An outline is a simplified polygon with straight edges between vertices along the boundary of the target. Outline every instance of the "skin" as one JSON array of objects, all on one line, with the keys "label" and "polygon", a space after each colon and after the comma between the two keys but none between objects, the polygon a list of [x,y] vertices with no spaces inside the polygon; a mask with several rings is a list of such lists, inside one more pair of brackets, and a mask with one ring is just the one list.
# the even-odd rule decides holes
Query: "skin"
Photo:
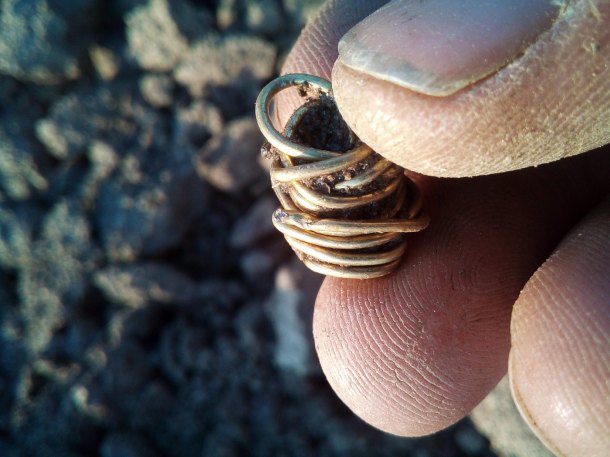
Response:
[{"label": "skin", "polygon": [[[565,40],[540,44],[535,54],[447,98],[426,97],[336,64],[338,41],[345,32],[385,2],[331,1],[305,29],[287,60],[283,71],[315,74],[332,80],[339,108],[354,131],[376,150],[409,169],[423,192],[432,223],[426,231],[412,236],[405,261],[395,274],[376,280],[359,281],[326,278],[319,292],[314,315],[314,336],[318,354],[327,379],[340,398],[361,418],[380,429],[402,436],[417,436],[435,432],[462,418],[491,390],[509,368],[515,401],[535,433],[559,456],[606,456],[610,445],[607,431],[610,427],[610,285],[610,204],[606,197],[610,189],[610,147],[580,154],[610,138],[607,107],[603,94],[610,94],[607,53],[602,61],[581,57],[583,37],[597,33],[599,42],[608,43],[610,34],[588,19],[565,24]],[[506,148],[495,136],[498,125],[508,122],[515,135],[510,151],[516,151],[512,162],[505,161]],[[298,97],[286,94],[279,98],[276,114],[282,123],[298,103]],[[556,136],[531,145],[525,132],[543,122]],[[610,3],[590,1],[602,18],[610,18]],[[469,179],[439,179],[430,175],[445,176],[448,168],[453,176],[490,175]],[[553,102],[561,108],[553,117],[544,109]],[[548,162],[554,163],[507,173],[495,173]],[[567,74],[573,83],[568,87],[557,85]],[[592,71],[605,75],[591,83]],[[476,151],[487,151],[485,161]],[[536,111],[524,107],[543,106]],[[510,84],[519,76],[517,87]]]}]

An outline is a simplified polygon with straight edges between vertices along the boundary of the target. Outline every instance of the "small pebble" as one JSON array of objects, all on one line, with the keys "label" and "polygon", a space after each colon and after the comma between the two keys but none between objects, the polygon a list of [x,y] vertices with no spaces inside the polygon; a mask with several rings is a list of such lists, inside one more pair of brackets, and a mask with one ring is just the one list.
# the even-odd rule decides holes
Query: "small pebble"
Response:
[{"label": "small pebble", "polygon": [[139,83],[140,91],[144,100],[148,102],[152,106],[156,108],[164,108],[168,107],[172,104],[174,85],[172,78],[166,75],[160,74],[147,74],[141,78]]},{"label": "small pebble", "polygon": [[254,119],[249,116],[229,122],[222,134],[214,137],[209,141],[196,158],[195,165],[198,173],[212,185],[220,190],[231,193],[238,193],[258,182],[268,179],[258,164],[258,154],[262,137]]},{"label": "small pebble", "polygon": [[120,70],[120,62],[117,56],[109,49],[105,47],[94,45],[89,50],[89,56],[98,75],[102,80],[109,81],[116,77]]},{"label": "small pebble", "polygon": [[187,41],[180,31],[171,13],[171,3],[167,0],[148,0],[147,2],[135,8],[127,15],[126,22],[129,50],[134,58],[143,69],[162,72],[171,70],[186,54],[188,47]]},{"label": "small pebble", "polygon": [[276,288],[265,304],[265,309],[273,325],[277,341],[274,353],[274,361],[279,368],[289,373],[302,377],[319,374],[321,370],[313,346],[312,331],[313,307],[316,295],[323,277],[310,271],[298,259],[294,258],[278,270],[275,281]]}]

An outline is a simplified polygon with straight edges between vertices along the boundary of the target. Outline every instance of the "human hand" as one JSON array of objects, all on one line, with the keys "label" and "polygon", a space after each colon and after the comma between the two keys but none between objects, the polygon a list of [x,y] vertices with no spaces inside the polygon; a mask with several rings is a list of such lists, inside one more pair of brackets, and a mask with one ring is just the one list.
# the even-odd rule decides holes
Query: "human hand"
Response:
[{"label": "human hand", "polygon": [[[456,2],[449,0],[399,1],[373,15],[354,29],[342,46],[342,58],[335,64],[340,37],[386,1],[333,1],[309,24],[285,62],[284,72],[304,72],[331,79],[339,108],[352,129],[376,151],[410,170],[423,192],[432,222],[427,230],[411,237],[405,260],[398,272],[382,279],[358,281],[327,278],[318,295],[314,317],[314,335],[321,364],[333,389],[354,412],[379,429],[405,436],[427,435],[450,425],[468,413],[509,370],[515,401],[535,433],[558,455],[606,456],[610,448],[610,203],[610,161],[609,146],[577,157],[565,158],[610,143],[610,3],[602,0],[574,0],[559,8],[556,1],[497,0]],[[293,111],[297,99],[281,97],[277,111],[281,122]],[[370,61],[372,47],[382,52]],[[558,160],[550,165],[513,171]]]}]

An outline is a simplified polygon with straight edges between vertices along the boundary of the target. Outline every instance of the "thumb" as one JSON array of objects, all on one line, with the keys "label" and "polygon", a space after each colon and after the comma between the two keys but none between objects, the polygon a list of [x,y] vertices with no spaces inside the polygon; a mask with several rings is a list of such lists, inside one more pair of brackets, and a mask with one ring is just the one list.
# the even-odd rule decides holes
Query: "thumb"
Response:
[{"label": "thumb", "polygon": [[423,1],[395,0],[375,12],[350,30],[339,43],[339,58],[333,70],[333,86],[338,105],[347,122],[361,138],[375,150],[391,160],[409,169],[428,175],[458,177],[497,173],[545,163],[586,151],[610,142],[610,3],[602,0],[482,0],[427,0]]}]

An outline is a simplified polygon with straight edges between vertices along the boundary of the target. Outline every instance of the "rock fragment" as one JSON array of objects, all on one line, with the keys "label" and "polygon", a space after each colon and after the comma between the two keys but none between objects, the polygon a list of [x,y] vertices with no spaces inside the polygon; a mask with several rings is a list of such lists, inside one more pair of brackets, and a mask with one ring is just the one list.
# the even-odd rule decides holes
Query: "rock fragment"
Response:
[{"label": "rock fragment", "polygon": [[177,108],[174,115],[172,142],[172,148],[180,155],[187,154],[194,157],[212,136],[220,135],[224,126],[221,114],[213,104],[202,101],[195,101],[188,106]]},{"label": "rock fragment", "polygon": [[274,351],[274,361],[279,368],[289,373],[303,377],[319,374],[321,370],[313,345],[312,330],[313,307],[317,293],[322,281],[322,276],[316,274],[307,269],[301,262],[295,258],[277,271],[275,282],[275,289],[265,305],[265,310],[273,325],[276,337],[276,345]]},{"label": "rock fragment", "polygon": [[179,83],[185,86],[194,97],[200,97],[210,93],[214,88],[229,86],[249,86],[263,81],[271,77],[274,67],[276,50],[272,44],[257,37],[244,35],[231,35],[224,37],[212,36],[197,42],[190,48],[188,53],[174,72],[174,76]]},{"label": "rock fragment", "polygon": [[280,0],[262,0],[258,1],[236,0],[219,0],[216,12],[217,21],[219,26],[222,30],[229,29],[238,29],[245,28],[256,33],[268,35],[274,35],[287,31],[287,19],[283,13]]},{"label": "rock fragment", "polygon": [[92,141],[87,152],[87,156],[91,165],[84,179],[80,190],[80,194],[83,204],[87,209],[91,208],[96,197],[100,186],[111,174],[117,166],[119,162],[118,153],[109,145],[100,141]]},{"label": "rock fragment", "polygon": [[29,261],[22,268],[19,275],[17,288],[26,329],[26,343],[29,349],[34,352],[40,351],[48,345],[55,331],[66,322],[68,312],[83,296],[87,283],[87,272],[91,271],[96,264],[98,256],[91,243],[89,223],[73,202],[59,201],[43,221],[40,239],[33,243]]},{"label": "rock fragment", "polygon": [[105,142],[119,151],[148,148],[156,142],[162,142],[166,140],[163,135],[162,121],[158,113],[150,109],[139,99],[132,84],[118,81],[92,88],[85,86],[64,96],[53,104],[47,117],[36,122],[36,136],[46,147],[49,153],[60,160],[72,160],[84,154],[90,143],[96,140]]},{"label": "rock fragment", "polygon": [[181,59],[188,49],[187,39],[180,31],[171,13],[171,3],[167,0],[149,0],[144,4],[139,6],[128,14],[126,20],[128,45],[131,53],[140,66],[144,69],[154,71],[167,71],[172,69]]},{"label": "rock fragment", "polygon": [[195,161],[195,165],[198,173],[211,184],[222,191],[233,193],[238,193],[258,182],[268,179],[258,163],[258,156],[262,137],[254,119],[249,116],[229,122],[222,134],[211,139],[200,152]]},{"label": "rock fragment", "polygon": [[152,179],[142,184],[124,185],[114,182],[109,182],[102,186],[97,201],[97,224],[106,253],[112,260],[133,260],[140,255],[153,255],[161,253],[177,245],[195,217],[206,208],[207,193],[201,182],[195,177],[170,177],[166,183],[163,178]]},{"label": "rock fragment", "polygon": [[283,16],[279,0],[262,0],[255,2],[250,1],[246,2],[245,21],[247,27],[254,32],[266,34],[276,34],[281,32],[285,27],[285,20]]},{"label": "rock fragment", "polygon": [[[77,61],[78,50],[70,40],[69,34],[71,24],[55,8],[57,3],[46,0],[3,0],[0,12],[0,72],[20,79],[31,80],[42,84],[57,83],[78,77],[80,73]],[[77,3],[86,4],[93,3],[85,1]]]},{"label": "rock fragment", "polygon": [[16,270],[26,265],[30,257],[32,240],[31,240],[33,228],[27,214],[19,214],[14,211],[7,205],[0,202],[0,268]]},{"label": "rock fragment", "polygon": [[163,74],[147,74],[140,79],[139,86],[143,99],[155,108],[164,108],[169,107],[172,103],[173,99],[174,83],[170,76]]},{"label": "rock fragment", "polygon": [[92,63],[99,77],[104,80],[109,81],[116,77],[120,70],[120,61],[117,55],[110,49],[102,46],[94,45],[89,50],[89,55]]},{"label": "rock fragment", "polygon": [[181,272],[168,265],[156,262],[144,262],[142,263],[135,263],[123,266],[112,266],[96,272],[94,276],[94,283],[111,302],[133,308],[141,308],[150,302],[165,303],[185,303],[193,300],[200,294],[196,284]]},{"label": "rock fragment", "polygon": [[3,116],[0,112],[0,202],[4,193],[11,200],[24,200],[29,198],[34,194],[46,190],[48,186],[48,182],[42,174],[37,160],[40,148],[35,146],[29,138],[29,133],[26,129],[32,121],[28,117],[16,116],[13,112]]},{"label": "rock fragment", "polygon": [[320,7],[324,2],[324,0],[281,0],[285,11],[290,15],[295,18],[296,22],[304,26],[311,17],[316,14]]},{"label": "rock fragment", "polygon": [[240,10],[239,0],[219,0],[216,10],[216,19],[221,31],[237,25],[239,20]]},{"label": "rock fragment", "polygon": [[212,12],[208,9],[190,0],[172,0],[169,4],[171,13],[181,33],[191,42],[203,37],[215,30],[215,21]]}]

